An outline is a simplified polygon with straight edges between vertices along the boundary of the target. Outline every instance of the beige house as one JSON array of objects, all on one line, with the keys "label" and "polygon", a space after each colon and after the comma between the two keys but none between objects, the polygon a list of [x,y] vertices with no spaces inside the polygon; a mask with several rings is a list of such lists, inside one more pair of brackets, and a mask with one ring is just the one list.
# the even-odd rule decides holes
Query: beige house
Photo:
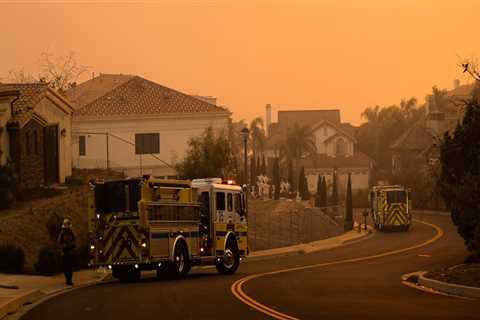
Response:
[{"label": "beige house", "polygon": [[[331,184],[334,169],[337,173],[339,190],[341,193],[346,185],[348,173],[352,176],[352,190],[368,189],[371,169],[371,159],[356,149],[356,140],[354,136],[354,127],[347,123],[342,123],[340,119],[340,110],[302,110],[300,111],[278,111],[278,122],[274,123],[267,122],[269,136],[267,140],[266,157],[271,162],[278,153],[276,149],[281,141],[285,139],[288,129],[296,124],[309,127],[314,138],[316,149],[316,154],[304,157],[300,160],[299,167],[304,167],[310,192],[316,192],[317,181],[319,175],[326,176],[327,183]],[[267,104],[267,119],[271,119],[271,106]]]},{"label": "beige house", "polygon": [[184,157],[188,146],[188,140],[199,135],[209,126],[217,130],[227,130],[231,114],[228,110],[205,101],[155,83],[138,76],[103,74],[79,85],[67,92],[68,97],[74,104],[76,109],[73,119],[73,139],[72,158],[74,168],[109,168],[122,171],[131,176],[143,174],[152,174],[158,176],[175,176],[175,163]]},{"label": "beige house", "polygon": [[30,84],[0,84],[0,164],[4,164],[9,160],[13,162],[17,171],[21,185],[25,187],[35,187],[41,185],[50,185],[65,182],[65,178],[71,175],[71,118],[73,109],[70,103],[44,83],[32,83]]}]

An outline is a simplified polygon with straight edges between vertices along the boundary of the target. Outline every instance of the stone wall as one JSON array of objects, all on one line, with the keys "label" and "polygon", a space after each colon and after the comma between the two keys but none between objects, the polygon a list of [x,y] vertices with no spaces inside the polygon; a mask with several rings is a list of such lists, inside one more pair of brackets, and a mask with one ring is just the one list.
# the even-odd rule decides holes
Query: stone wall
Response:
[{"label": "stone wall", "polygon": [[249,205],[248,224],[249,222],[249,246],[251,250],[255,251],[286,246],[320,240],[335,236],[343,233],[343,207],[312,208],[307,201],[298,202],[286,200],[270,200],[266,201],[258,200],[250,200]]},{"label": "stone wall", "polygon": [[44,133],[43,126],[34,120],[30,120],[20,131],[19,138],[17,142],[19,145],[17,150],[21,150],[19,170],[20,168],[20,181],[21,185],[27,188],[37,187],[44,184],[45,168],[43,140],[44,142]]},{"label": "stone wall", "polygon": [[46,224],[51,215],[56,214],[63,217],[67,216],[71,218],[73,222],[73,229],[77,236],[87,231],[87,202],[86,195],[88,187],[78,187],[66,190],[63,194],[52,198],[38,200],[30,203],[28,208],[24,208],[13,214],[2,217],[2,211],[0,211],[0,242],[10,242],[16,244],[24,250],[26,259],[25,268],[26,272],[33,272],[39,251],[45,246],[53,244],[47,229]]}]

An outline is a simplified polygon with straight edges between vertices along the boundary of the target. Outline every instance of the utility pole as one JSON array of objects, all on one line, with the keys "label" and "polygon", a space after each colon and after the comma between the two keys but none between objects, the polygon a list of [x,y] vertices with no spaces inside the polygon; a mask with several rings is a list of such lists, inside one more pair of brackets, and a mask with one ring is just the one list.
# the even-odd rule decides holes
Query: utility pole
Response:
[{"label": "utility pole", "polygon": [[106,167],[108,172],[110,170],[109,161],[109,134],[110,133],[106,132]]}]

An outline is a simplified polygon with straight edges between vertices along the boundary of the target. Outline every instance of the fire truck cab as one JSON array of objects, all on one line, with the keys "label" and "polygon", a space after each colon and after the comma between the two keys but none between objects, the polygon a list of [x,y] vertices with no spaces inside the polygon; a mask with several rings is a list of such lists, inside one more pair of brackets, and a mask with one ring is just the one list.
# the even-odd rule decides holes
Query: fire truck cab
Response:
[{"label": "fire truck cab", "polygon": [[242,256],[247,256],[247,204],[244,190],[240,186],[225,182],[220,179],[199,179],[191,182],[186,180],[168,180],[145,177],[141,179],[128,179],[105,182],[98,181],[91,184],[92,193],[89,198],[89,219],[91,259],[91,266],[105,266],[112,270],[113,276],[122,280],[135,280],[139,278],[142,270],[156,270],[159,277],[184,277],[194,265],[214,265],[221,274],[233,274],[238,268]]}]

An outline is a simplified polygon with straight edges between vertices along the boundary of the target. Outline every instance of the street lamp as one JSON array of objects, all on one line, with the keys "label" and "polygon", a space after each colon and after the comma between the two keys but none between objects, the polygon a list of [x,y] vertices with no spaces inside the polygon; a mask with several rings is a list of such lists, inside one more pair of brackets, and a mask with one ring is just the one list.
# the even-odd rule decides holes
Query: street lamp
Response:
[{"label": "street lamp", "polygon": [[247,156],[247,152],[248,152],[247,148],[247,144],[249,135],[249,129],[246,127],[244,127],[241,131],[240,133],[243,139],[244,145],[244,184],[247,185],[248,183],[247,172],[248,168],[247,167],[248,165],[247,160],[248,162]]}]

